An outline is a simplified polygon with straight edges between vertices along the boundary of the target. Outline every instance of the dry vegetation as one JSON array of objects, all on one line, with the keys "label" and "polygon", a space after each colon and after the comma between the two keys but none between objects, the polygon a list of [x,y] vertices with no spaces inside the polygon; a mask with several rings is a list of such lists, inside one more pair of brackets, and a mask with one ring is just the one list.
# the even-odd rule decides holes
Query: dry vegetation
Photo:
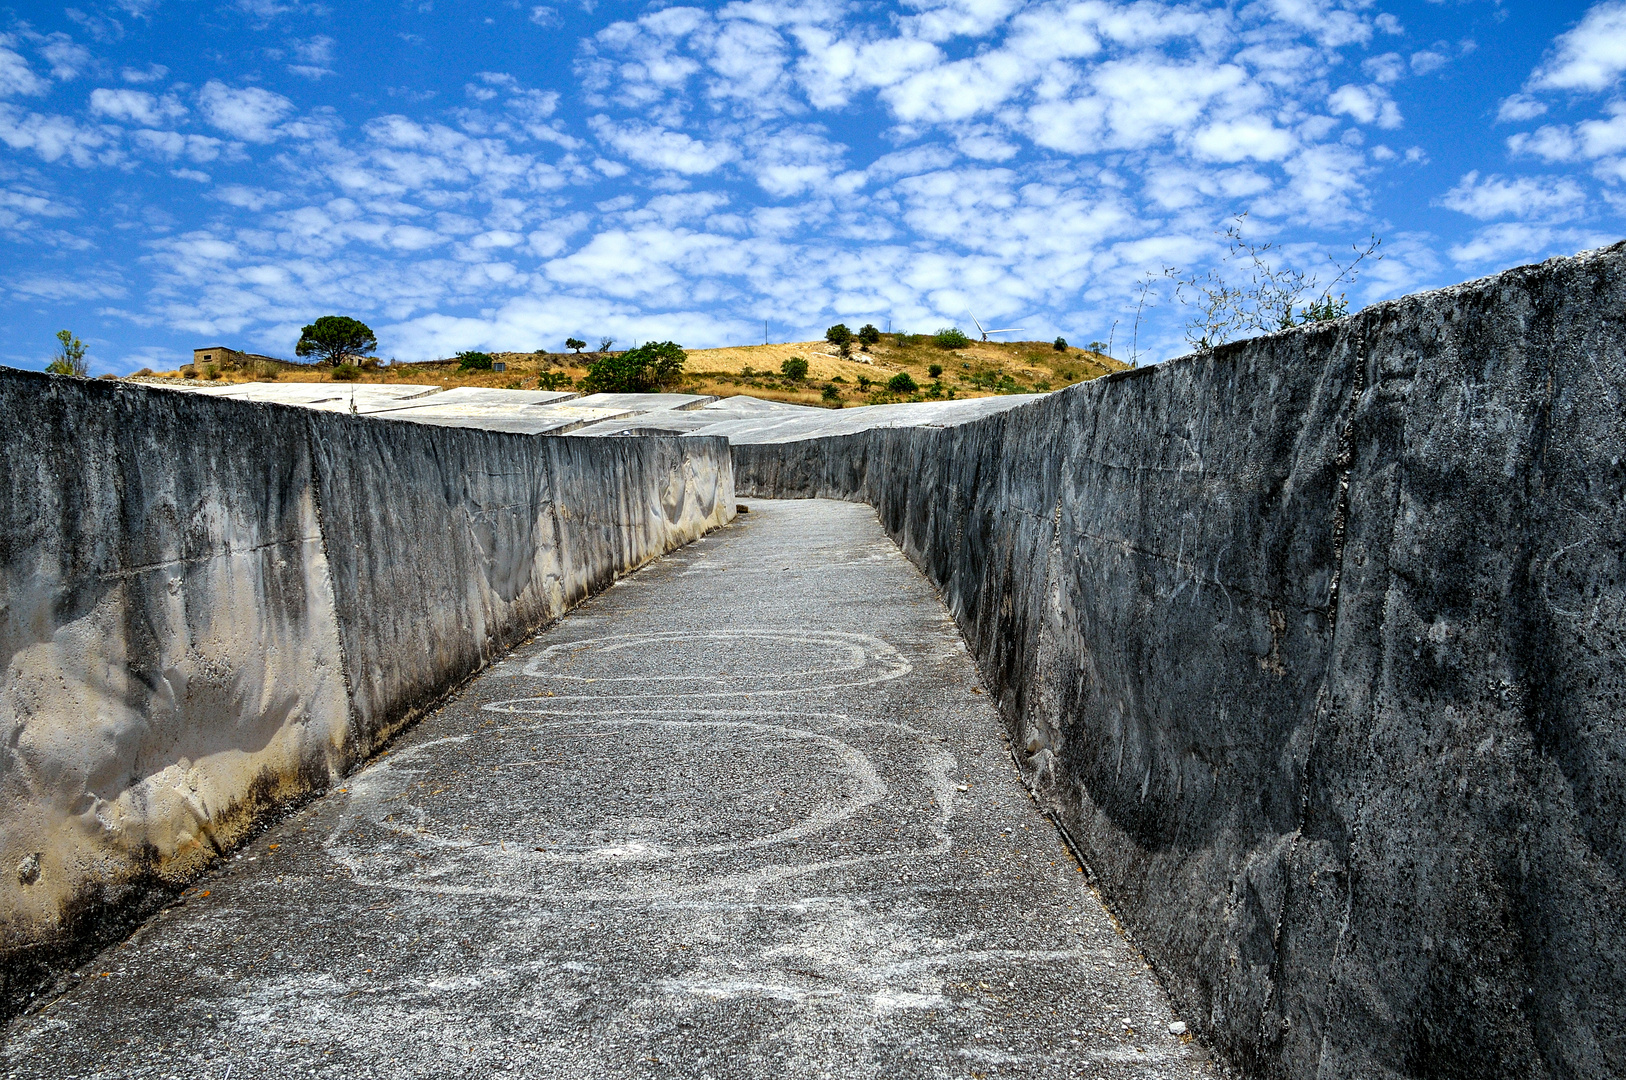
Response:
[{"label": "dry vegetation", "polygon": [[[854,342],[850,358],[842,359],[834,346],[822,341],[692,350],[688,354],[683,392],[724,396],[739,394],[812,405],[854,405],[910,400],[934,400],[1046,391],[1127,368],[1125,364],[1100,354],[1072,347],[1060,352],[1047,342],[972,342],[960,349],[940,349],[929,336],[887,335],[866,350]],[[348,382],[535,389],[546,380],[567,379],[574,390],[595,358],[593,353],[492,352],[493,359],[507,364],[507,372],[459,371],[456,359],[363,368]],[[334,369],[303,364],[262,362],[243,366],[223,365],[213,371],[219,382],[238,382],[274,379],[287,382],[334,382]],[[885,386],[899,372],[907,372],[919,387],[913,394],[890,393]],[[782,362],[798,356],[808,362],[806,379],[791,379],[780,374]],[[195,372],[189,367],[157,377],[208,377],[209,371]],[[934,363],[944,369],[938,379],[929,374]]]}]

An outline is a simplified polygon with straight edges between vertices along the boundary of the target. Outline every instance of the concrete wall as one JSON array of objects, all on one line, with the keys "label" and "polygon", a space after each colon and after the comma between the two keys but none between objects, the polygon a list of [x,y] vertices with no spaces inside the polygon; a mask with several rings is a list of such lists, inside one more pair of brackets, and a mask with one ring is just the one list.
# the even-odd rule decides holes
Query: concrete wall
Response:
[{"label": "concrete wall", "polygon": [[1617,247],[1371,308],[1341,322],[1287,332],[1072,388],[1031,406],[956,428],[900,430],[733,448],[737,484],[746,494],[866,499],[907,553],[939,584],[1002,706],[1027,779],[1083,849],[1107,897],[1200,1032],[1253,1075],[1292,1077],[1618,1077],[1626,1074],[1626,627],[1626,248]]},{"label": "concrete wall", "polygon": [[0,369],[0,685],[0,1006],[30,988],[54,963],[140,905],[140,898],[187,877],[274,807],[326,787],[426,705],[519,638],[622,574],[733,517],[732,473],[724,439],[570,440],[429,427]]}]

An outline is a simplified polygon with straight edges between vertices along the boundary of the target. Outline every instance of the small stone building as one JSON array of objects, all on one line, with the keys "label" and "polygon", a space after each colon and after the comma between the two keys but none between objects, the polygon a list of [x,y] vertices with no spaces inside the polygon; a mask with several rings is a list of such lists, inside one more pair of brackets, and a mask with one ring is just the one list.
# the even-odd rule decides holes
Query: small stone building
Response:
[{"label": "small stone building", "polygon": [[223,346],[214,346],[194,349],[193,365],[201,367],[206,364],[222,364],[229,362],[241,365],[248,357],[243,352]]}]

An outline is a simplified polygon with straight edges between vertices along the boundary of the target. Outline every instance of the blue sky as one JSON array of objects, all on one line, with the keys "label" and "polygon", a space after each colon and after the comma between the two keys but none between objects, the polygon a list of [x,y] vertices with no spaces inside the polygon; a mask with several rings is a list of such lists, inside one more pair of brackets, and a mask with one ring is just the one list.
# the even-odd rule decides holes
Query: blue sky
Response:
[{"label": "blue sky", "polygon": [[[1310,272],[1374,232],[1385,256],[1355,283],[1355,305],[1619,240],[1626,203],[1626,3],[1268,1],[1227,4],[1092,0],[725,4],[400,2],[326,4],[279,0],[84,0],[0,8],[0,363],[41,368],[64,326],[89,343],[93,373],[174,367],[195,345],[225,344],[291,357],[299,326],[325,313],[351,314],[374,326],[383,356],[420,360],[466,348],[561,349],[565,338],[674,339],[693,347],[812,336],[836,320],[923,331],[976,319],[1081,343],[1109,338],[1125,356],[1144,274],[1205,271],[1228,251],[1219,229],[1244,210],[1250,235]],[[1184,310],[1160,284],[1142,315],[1138,347],[1153,359],[1182,352]]]}]

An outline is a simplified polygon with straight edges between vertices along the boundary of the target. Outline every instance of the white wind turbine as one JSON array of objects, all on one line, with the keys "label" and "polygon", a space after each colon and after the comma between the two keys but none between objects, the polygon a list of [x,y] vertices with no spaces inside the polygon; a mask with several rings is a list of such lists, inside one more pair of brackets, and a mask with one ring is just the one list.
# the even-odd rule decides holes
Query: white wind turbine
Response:
[{"label": "white wind turbine", "polygon": [[977,327],[981,335],[981,340],[986,343],[989,339],[989,334],[993,334],[1015,332],[1023,332],[1026,328],[985,329],[973,315],[972,320]]}]

